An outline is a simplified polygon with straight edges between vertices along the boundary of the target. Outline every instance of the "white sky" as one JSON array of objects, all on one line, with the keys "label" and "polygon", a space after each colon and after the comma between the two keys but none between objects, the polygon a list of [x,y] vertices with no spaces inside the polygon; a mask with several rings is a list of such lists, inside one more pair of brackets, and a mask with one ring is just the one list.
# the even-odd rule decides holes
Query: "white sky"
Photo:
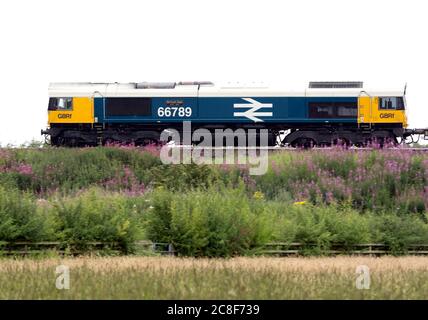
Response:
[{"label": "white sky", "polygon": [[34,0],[0,1],[0,143],[22,143],[33,138],[41,140],[40,129],[46,127],[48,98],[47,93],[48,83],[61,81],[112,82],[199,80],[224,81],[262,81],[266,82],[287,81],[333,80],[390,81],[408,83],[407,97],[410,127],[428,127],[427,87],[428,83],[428,3],[424,1],[316,1],[262,1],[240,0],[187,1],[77,0],[69,1],[51,0],[35,1]]}]

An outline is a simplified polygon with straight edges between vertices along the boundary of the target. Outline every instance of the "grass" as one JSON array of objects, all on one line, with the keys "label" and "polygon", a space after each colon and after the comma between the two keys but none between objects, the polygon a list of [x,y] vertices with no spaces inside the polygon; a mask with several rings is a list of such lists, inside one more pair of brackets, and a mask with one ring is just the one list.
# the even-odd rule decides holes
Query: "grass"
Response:
[{"label": "grass", "polygon": [[[265,258],[202,259],[161,257],[120,257],[98,258],[83,257],[72,259],[48,259],[34,260],[28,259],[16,260],[6,259],[0,260],[0,299],[428,299],[428,257],[352,257],[342,256],[333,258]],[[61,264],[70,266],[70,290],[58,290],[55,286],[56,277],[55,268]],[[367,265],[370,270],[371,289],[363,290],[356,288],[356,268],[360,265]]]}]

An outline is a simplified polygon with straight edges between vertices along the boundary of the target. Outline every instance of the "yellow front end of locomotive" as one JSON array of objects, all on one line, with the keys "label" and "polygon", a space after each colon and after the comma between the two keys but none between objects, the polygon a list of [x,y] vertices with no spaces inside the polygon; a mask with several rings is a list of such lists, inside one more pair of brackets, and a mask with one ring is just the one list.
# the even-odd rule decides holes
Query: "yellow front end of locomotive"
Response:
[{"label": "yellow front end of locomotive", "polygon": [[68,123],[72,124],[77,123],[94,123],[94,115],[93,98],[83,97],[75,97],[71,98],[50,98],[49,104],[48,115],[48,121],[49,125],[53,123],[61,123],[65,124]]},{"label": "yellow front end of locomotive", "polygon": [[403,97],[360,97],[358,101],[358,124],[400,124],[403,128],[407,128],[407,117],[405,111],[405,101]]}]

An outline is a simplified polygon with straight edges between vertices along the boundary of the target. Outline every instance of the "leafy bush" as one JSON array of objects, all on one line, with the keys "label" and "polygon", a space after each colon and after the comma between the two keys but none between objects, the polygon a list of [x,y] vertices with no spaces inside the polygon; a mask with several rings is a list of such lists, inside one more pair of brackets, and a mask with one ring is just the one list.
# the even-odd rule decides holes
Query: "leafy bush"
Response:
[{"label": "leafy bush", "polygon": [[7,190],[0,186],[0,241],[35,241],[48,240],[53,237],[53,231],[51,228],[53,222],[50,216],[41,210],[38,210],[34,200],[30,195],[14,190]]},{"label": "leafy bush", "polygon": [[273,241],[303,243],[306,254],[321,254],[336,245],[352,250],[355,244],[373,242],[385,243],[393,253],[405,251],[410,244],[428,244],[428,232],[427,217],[419,214],[407,215],[398,215],[389,213],[377,214],[368,212],[361,213],[350,207],[335,204],[314,206],[309,203],[295,204],[279,201],[265,200],[264,193],[256,192],[250,197],[242,184],[237,189],[231,190],[225,187],[211,187],[206,190],[193,190],[183,193],[177,193],[160,186],[152,192],[139,196],[130,197],[120,193],[107,192],[100,189],[92,189],[67,197],[59,197],[48,200],[36,199],[27,193],[23,193],[17,190],[6,190],[0,186],[0,241],[16,241],[20,240],[35,241],[47,240],[58,241],[83,249],[88,248],[89,242],[117,242],[125,252],[132,252],[135,240],[148,238],[155,242],[171,243],[180,255],[218,257],[234,256],[257,252],[267,243]]},{"label": "leafy bush", "polygon": [[126,198],[115,195],[111,195],[107,196],[97,190],[93,189],[84,193],[78,197],[61,199],[54,203],[54,211],[58,219],[58,237],[63,241],[75,244],[84,244],[91,241],[118,242],[126,252],[133,250],[133,244],[138,237],[140,231],[138,222],[139,216],[138,212],[128,205]]},{"label": "leafy bush", "polygon": [[287,242],[298,242],[311,249],[305,253],[322,253],[333,245],[339,245],[345,249],[352,250],[356,244],[373,242],[385,244],[392,253],[405,252],[411,244],[428,244],[428,224],[418,215],[398,215],[390,213],[375,214],[369,213],[362,214],[351,208],[336,205],[324,206],[315,206],[307,205],[284,208],[284,212],[277,217],[277,228],[275,240]]},{"label": "leafy bush", "polygon": [[151,170],[152,180],[153,185],[156,187],[162,186],[170,190],[181,191],[196,189],[206,189],[220,179],[217,172],[214,168],[207,165],[198,165],[193,163],[191,164],[163,165],[156,167]]},{"label": "leafy bush", "polygon": [[275,240],[288,243],[295,242],[302,243],[306,253],[322,253],[323,251],[331,249],[332,244],[338,244],[347,249],[351,249],[354,244],[369,242],[371,237],[368,218],[367,217],[348,207],[340,207],[335,205],[327,206],[314,206],[309,203],[304,205],[289,205],[277,208],[278,216],[274,220],[276,224]]},{"label": "leafy bush", "polygon": [[210,189],[206,192],[200,191],[194,191],[184,194],[176,194],[162,188],[156,190],[153,199],[153,206],[147,220],[147,234],[151,240],[158,242],[165,242],[172,243],[179,254],[197,256],[228,256],[244,254],[250,250],[258,247],[267,241],[271,233],[267,213],[262,206],[249,201],[242,188],[232,191],[225,189]]},{"label": "leafy bush", "polygon": [[371,219],[372,221],[371,227],[372,229],[372,233],[376,241],[380,243],[385,243],[390,249],[394,253],[406,251],[411,244],[423,244],[428,242],[428,225],[421,220],[419,216],[415,215],[410,215],[402,216],[391,214],[383,214],[381,215],[372,215]]}]

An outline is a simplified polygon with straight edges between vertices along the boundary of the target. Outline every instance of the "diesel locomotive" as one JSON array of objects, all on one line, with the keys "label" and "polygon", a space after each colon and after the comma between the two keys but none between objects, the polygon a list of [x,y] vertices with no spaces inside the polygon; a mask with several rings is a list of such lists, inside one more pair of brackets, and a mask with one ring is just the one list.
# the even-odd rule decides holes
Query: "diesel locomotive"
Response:
[{"label": "diesel locomotive", "polygon": [[228,129],[233,135],[233,130],[242,129],[246,132],[250,129],[266,129],[269,135],[269,145],[309,146],[328,145],[340,142],[349,145],[362,146],[373,140],[398,143],[414,133],[422,133],[407,128],[405,89],[394,89],[371,87],[360,81],[340,82],[310,82],[306,85],[296,89],[268,86],[261,84],[233,84],[219,85],[206,81],[199,82],[133,83],[52,83],[49,87],[48,128],[41,133],[48,136],[51,144],[55,146],[90,146],[103,145],[110,142],[144,144],[159,143],[161,132],[166,129],[183,130],[183,121],[190,121],[192,130],[203,128],[213,132],[217,129]]}]

